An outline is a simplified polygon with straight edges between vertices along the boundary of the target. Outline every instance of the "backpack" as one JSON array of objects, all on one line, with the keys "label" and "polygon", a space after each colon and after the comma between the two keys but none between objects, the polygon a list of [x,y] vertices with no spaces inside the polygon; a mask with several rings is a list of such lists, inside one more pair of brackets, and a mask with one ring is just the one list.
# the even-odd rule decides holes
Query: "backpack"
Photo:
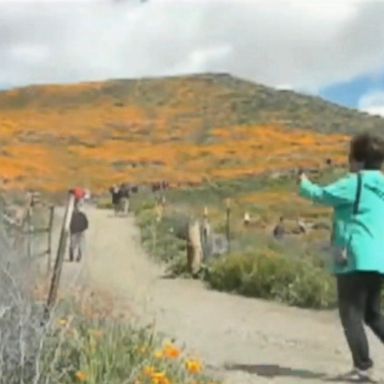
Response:
[{"label": "backpack", "polygon": [[78,211],[74,211],[72,215],[70,226],[70,231],[73,235],[75,233],[79,233],[83,232],[88,229],[89,225],[87,217],[83,212]]}]

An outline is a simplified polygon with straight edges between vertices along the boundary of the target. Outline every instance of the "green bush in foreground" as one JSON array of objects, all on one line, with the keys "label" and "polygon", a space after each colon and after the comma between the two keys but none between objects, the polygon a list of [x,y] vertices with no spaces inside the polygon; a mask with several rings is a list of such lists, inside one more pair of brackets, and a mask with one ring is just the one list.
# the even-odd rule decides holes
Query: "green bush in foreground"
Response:
[{"label": "green bush in foreground", "polygon": [[325,270],[313,265],[310,260],[294,259],[288,258],[268,251],[238,255],[230,255],[217,260],[210,265],[209,272],[204,276],[211,287],[223,291],[233,292],[251,297],[270,299],[300,307],[313,308],[331,308],[335,306],[336,298],[334,280]]},{"label": "green bush in foreground", "polygon": [[138,328],[112,321],[89,321],[83,317],[75,318],[61,318],[52,333],[44,350],[47,363],[45,374],[51,384],[71,384],[75,383],[102,384],[189,384],[196,383],[203,384],[214,383],[204,373],[203,364],[199,358],[186,354],[181,348],[170,342],[162,342],[160,338],[155,337],[151,328]]}]

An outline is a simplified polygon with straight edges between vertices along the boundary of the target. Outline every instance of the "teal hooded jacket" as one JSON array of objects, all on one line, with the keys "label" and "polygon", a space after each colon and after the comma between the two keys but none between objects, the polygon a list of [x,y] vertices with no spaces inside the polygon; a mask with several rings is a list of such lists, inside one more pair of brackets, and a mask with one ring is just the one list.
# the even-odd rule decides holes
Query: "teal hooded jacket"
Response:
[{"label": "teal hooded jacket", "polygon": [[357,174],[352,173],[330,185],[323,187],[318,186],[307,179],[302,180],[300,187],[300,195],[315,202],[334,208],[333,221],[333,231],[332,242],[334,246],[343,247],[347,250],[347,262],[345,266],[340,266],[333,262],[331,268],[333,273],[338,274],[362,271],[378,272],[384,275],[384,176],[381,171],[364,170],[360,172],[362,181],[360,201],[357,213],[353,215],[353,209],[357,195],[358,179]]}]

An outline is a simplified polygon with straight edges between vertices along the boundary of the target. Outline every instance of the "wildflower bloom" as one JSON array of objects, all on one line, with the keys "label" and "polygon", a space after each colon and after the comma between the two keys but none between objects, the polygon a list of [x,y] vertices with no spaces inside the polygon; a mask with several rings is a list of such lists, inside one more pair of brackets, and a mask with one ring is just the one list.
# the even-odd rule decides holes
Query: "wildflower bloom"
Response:
[{"label": "wildflower bloom", "polygon": [[180,349],[179,349],[173,345],[169,344],[164,347],[163,354],[166,358],[172,359],[176,359],[180,357],[181,353]]},{"label": "wildflower bloom", "polygon": [[160,359],[164,357],[163,351],[157,351],[154,353],[154,357],[157,359]]},{"label": "wildflower bloom", "polygon": [[151,376],[151,377],[154,382],[158,382],[162,380],[165,376],[165,373],[163,372],[154,372]]},{"label": "wildflower bloom", "polygon": [[166,376],[165,372],[160,371],[156,371],[156,369],[152,366],[148,366],[144,368],[144,375],[150,379],[152,383],[153,384],[171,384],[170,380]]},{"label": "wildflower bloom", "polygon": [[155,372],[155,368],[153,366],[149,366],[144,368],[144,374],[149,377],[151,377]]},{"label": "wildflower bloom", "polygon": [[68,320],[64,318],[58,320],[58,325],[62,327],[64,327],[68,325]]},{"label": "wildflower bloom", "polygon": [[151,379],[153,384],[170,384],[170,381],[166,376],[164,372],[156,372],[152,374]]},{"label": "wildflower bloom", "polygon": [[75,378],[80,382],[86,382],[88,380],[88,376],[87,373],[86,373],[82,371],[78,371],[77,373],[76,371]]},{"label": "wildflower bloom", "polygon": [[203,365],[202,364],[199,360],[195,359],[190,359],[186,361],[186,367],[187,371],[191,374],[199,374],[201,373],[203,369]]}]

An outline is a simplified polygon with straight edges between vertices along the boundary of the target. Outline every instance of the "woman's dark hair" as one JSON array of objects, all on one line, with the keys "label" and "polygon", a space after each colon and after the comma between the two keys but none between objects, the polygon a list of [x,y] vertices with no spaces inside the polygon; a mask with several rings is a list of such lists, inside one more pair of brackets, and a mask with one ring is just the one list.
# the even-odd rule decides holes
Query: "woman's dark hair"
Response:
[{"label": "woman's dark hair", "polygon": [[362,133],[354,136],[351,142],[350,151],[350,157],[354,160],[363,164],[365,169],[370,170],[380,170],[384,161],[384,139],[378,135],[374,135],[370,133]]}]

